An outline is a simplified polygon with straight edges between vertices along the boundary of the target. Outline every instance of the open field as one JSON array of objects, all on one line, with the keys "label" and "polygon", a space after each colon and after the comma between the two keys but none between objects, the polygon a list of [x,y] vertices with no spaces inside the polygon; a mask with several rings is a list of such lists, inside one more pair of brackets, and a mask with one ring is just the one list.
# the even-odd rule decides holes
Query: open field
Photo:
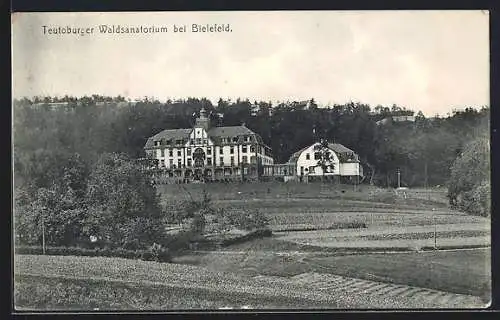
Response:
[{"label": "open field", "polygon": [[[283,308],[348,308],[452,308],[485,307],[489,299],[490,277],[490,249],[421,252],[422,247],[433,247],[435,234],[438,248],[488,246],[490,242],[490,221],[486,218],[470,216],[448,208],[444,190],[408,190],[406,196],[367,186],[360,187],[313,184],[248,183],[244,184],[200,184],[159,186],[163,203],[192,197],[200,199],[204,188],[208,191],[215,207],[238,211],[251,208],[258,209],[269,218],[274,236],[228,246],[218,251],[192,252],[174,258],[174,264],[99,257],[41,256],[19,255],[15,257],[16,302],[18,307],[36,309],[86,309],[113,310],[136,309],[150,310],[240,308],[278,309]],[[336,226],[351,226],[350,229],[331,229]]]},{"label": "open field", "polygon": [[269,309],[288,308],[310,308],[317,309],[356,308],[366,309],[379,308],[439,308],[448,307],[465,308],[484,307],[486,303],[475,297],[468,295],[451,294],[441,291],[408,286],[396,285],[332,275],[307,272],[290,278],[265,276],[252,277],[230,272],[219,272],[200,267],[130,260],[115,258],[63,257],[18,255],[15,259],[15,292],[16,306],[21,310],[49,309],[68,310],[87,310],[97,308],[101,310],[139,309],[146,310],[207,308],[212,309],[224,307]]}]

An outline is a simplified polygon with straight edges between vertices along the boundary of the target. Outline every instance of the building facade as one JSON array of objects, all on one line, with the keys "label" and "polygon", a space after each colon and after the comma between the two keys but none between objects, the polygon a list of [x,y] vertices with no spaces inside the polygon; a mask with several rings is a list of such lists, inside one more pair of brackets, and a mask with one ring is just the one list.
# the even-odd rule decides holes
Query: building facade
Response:
[{"label": "building facade", "polygon": [[330,154],[329,166],[325,166],[325,172],[323,172],[323,168],[319,163],[321,156],[321,143],[315,143],[294,153],[290,158],[286,164],[264,166],[263,176],[268,179],[279,178],[285,181],[293,181],[310,182],[320,180],[325,178],[331,181],[352,183],[359,182],[363,176],[363,169],[360,163],[358,155],[350,149],[338,143],[328,143],[326,152]]},{"label": "building facade", "polygon": [[204,109],[202,109],[193,128],[164,130],[148,139],[145,146],[147,158],[155,160],[155,180],[165,183],[200,181],[200,182],[213,181],[237,181],[258,180],[264,165],[273,165],[273,160],[271,148],[265,145],[261,137],[251,130],[244,126],[212,127]]}]

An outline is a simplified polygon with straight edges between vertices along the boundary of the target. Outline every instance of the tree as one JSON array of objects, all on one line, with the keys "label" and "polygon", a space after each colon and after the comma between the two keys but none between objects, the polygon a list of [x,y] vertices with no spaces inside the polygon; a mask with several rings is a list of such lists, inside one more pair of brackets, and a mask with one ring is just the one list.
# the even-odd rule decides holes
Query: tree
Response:
[{"label": "tree", "polygon": [[328,140],[321,140],[320,143],[316,144],[314,147],[315,154],[315,158],[317,158],[317,164],[322,170],[322,181],[326,180],[325,179],[325,173],[334,171],[334,159],[331,151],[328,145]]},{"label": "tree", "polygon": [[452,166],[451,171],[451,176],[448,185],[448,195],[450,204],[472,214],[484,216],[489,216],[491,207],[490,172],[490,145],[488,136],[483,136],[478,138],[467,144],[462,154],[457,157]]},{"label": "tree", "polygon": [[159,242],[163,234],[161,219],[162,217],[157,192],[149,177],[142,171],[140,165],[133,161],[125,155],[113,153],[114,154],[103,154],[99,159],[93,169],[89,181],[86,196],[88,211],[85,221],[84,231],[87,236],[97,236],[102,242],[111,246],[126,247],[132,246],[150,246],[154,241]]}]

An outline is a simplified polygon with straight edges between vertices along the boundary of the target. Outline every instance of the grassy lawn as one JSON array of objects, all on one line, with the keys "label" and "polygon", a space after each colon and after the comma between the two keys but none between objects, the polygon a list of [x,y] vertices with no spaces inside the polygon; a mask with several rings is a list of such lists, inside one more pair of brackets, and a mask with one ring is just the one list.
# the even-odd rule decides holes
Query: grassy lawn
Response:
[{"label": "grassy lawn", "polygon": [[206,190],[214,201],[242,200],[255,199],[273,201],[277,199],[281,200],[294,199],[308,199],[312,200],[325,199],[360,201],[383,204],[394,204],[402,206],[422,206],[446,208],[448,203],[446,197],[446,188],[424,190],[418,189],[407,191],[407,197],[395,196],[394,191],[390,189],[382,189],[377,187],[366,185],[356,187],[349,185],[310,183],[311,184],[299,183],[261,182],[259,183],[234,183],[192,184],[182,185],[174,184],[158,186],[158,190],[163,200],[189,199],[190,196],[198,198],[202,195],[203,190]]},{"label": "grassy lawn", "polygon": [[490,249],[469,250],[448,252],[400,253],[392,255],[375,254],[344,256],[319,257],[304,260],[324,272],[370,280],[382,281],[441,290],[484,297],[488,297],[491,286],[490,281]]}]

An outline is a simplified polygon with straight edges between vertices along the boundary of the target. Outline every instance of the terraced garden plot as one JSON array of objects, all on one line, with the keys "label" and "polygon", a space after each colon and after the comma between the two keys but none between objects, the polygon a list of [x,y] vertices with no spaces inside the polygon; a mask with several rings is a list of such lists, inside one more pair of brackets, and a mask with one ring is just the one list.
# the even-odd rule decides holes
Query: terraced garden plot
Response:
[{"label": "terraced garden plot", "polygon": [[214,200],[215,205],[228,209],[239,210],[247,208],[250,206],[271,213],[304,212],[324,212],[347,211],[371,211],[373,210],[381,212],[399,212],[407,210],[415,212],[421,212],[424,210],[430,211],[432,209],[449,213],[453,212],[445,207],[433,206],[425,206],[422,204],[415,205],[387,203],[378,202],[360,199],[355,200],[351,199],[325,199],[312,197],[310,198],[288,198],[272,199],[250,198],[223,200]]},{"label": "terraced garden plot", "polygon": [[471,216],[455,212],[453,213],[421,211],[418,214],[413,211],[386,212],[360,211],[317,212],[306,212],[295,212],[267,213],[270,223],[271,229],[275,231],[301,228],[316,229],[328,229],[330,226],[341,223],[363,223],[367,226],[372,227],[424,226],[436,224],[440,225],[449,224],[490,224],[489,220],[482,217]]}]

